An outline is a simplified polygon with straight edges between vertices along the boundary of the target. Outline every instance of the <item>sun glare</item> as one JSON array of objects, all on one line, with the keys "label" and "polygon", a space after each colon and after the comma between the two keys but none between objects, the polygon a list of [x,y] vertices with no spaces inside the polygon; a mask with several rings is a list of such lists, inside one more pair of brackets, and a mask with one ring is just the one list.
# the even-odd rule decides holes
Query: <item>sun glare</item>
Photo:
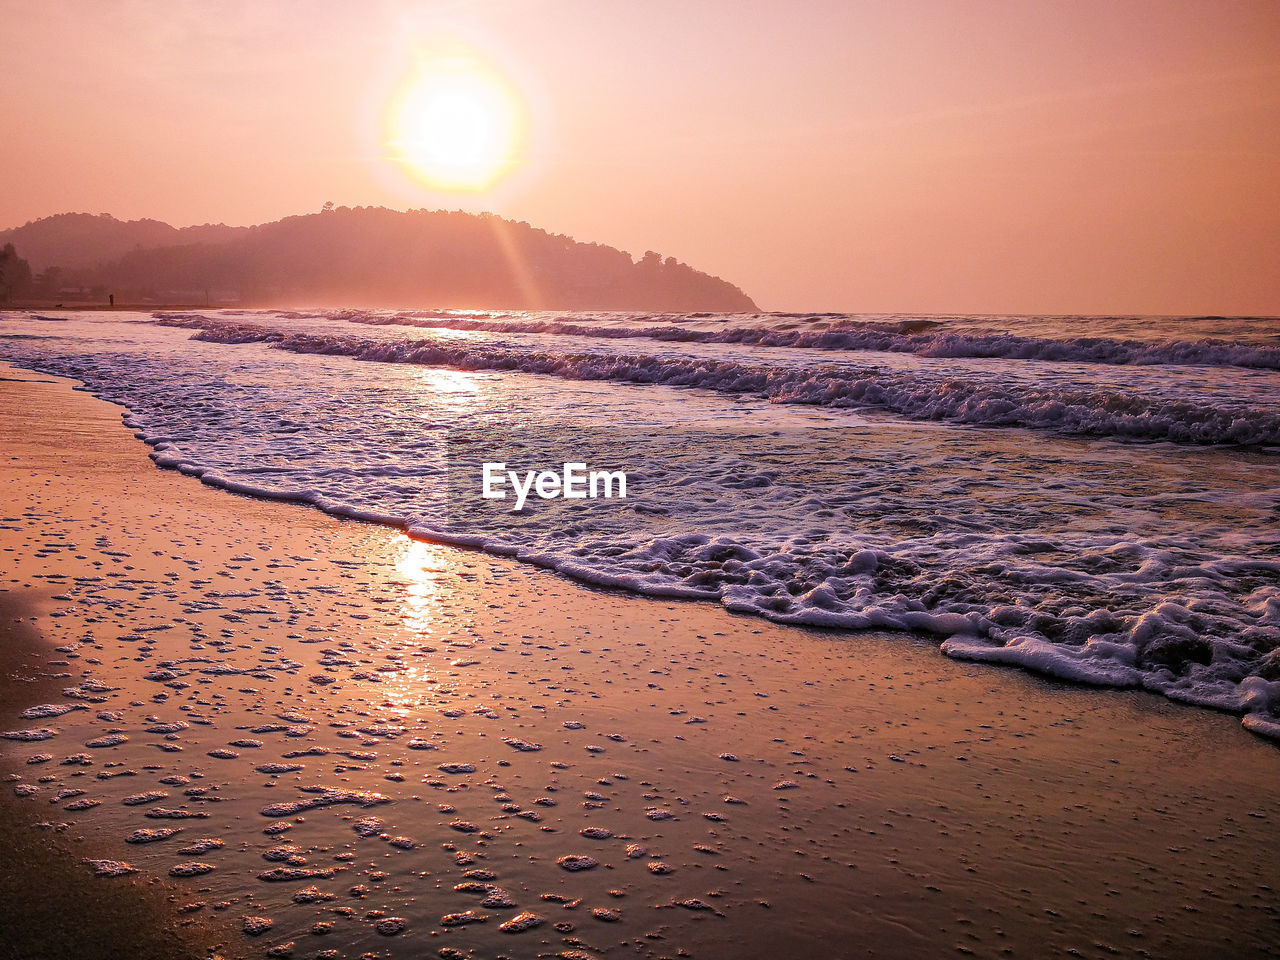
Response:
[{"label": "sun glare", "polygon": [[414,176],[432,188],[456,191],[481,191],[494,184],[514,168],[521,143],[523,121],[520,101],[512,88],[492,69],[472,59],[453,58],[423,62],[403,84],[389,112],[388,143],[396,158]]}]

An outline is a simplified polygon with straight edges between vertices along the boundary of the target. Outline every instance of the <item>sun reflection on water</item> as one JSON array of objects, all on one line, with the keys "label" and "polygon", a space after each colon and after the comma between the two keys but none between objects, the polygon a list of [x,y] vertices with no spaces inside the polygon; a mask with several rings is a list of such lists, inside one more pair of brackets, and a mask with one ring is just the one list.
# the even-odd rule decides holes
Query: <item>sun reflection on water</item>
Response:
[{"label": "sun reflection on water", "polygon": [[461,397],[478,393],[480,389],[479,378],[474,374],[464,371],[441,368],[427,368],[417,372],[416,380],[422,385],[439,394]]},{"label": "sun reflection on water", "polygon": [[430,638],[436,633],[437,603],[440,579],[446,574],[448,563],[444,546],[405,537],[401,554],[397,559],[395,567],[397,574],[403,579],[404,587],[400,617],[405,628],[420,639]]},{"label": "sun reflection on water", "polygon": [[406,657],[396,659],[396,670],[385,675],[381,692],[386,707],[398,707],[401,711],[439,704],[442,679],[434,656],[437,652],[436,642],[441,642],[446,631],[445,614],[440,606],[446,578],[453,576],[447,547],[401,535],[393,540],[395,578],[392,583],[400,592],[399,619],[405,639],[418,646],[418,650]]}]

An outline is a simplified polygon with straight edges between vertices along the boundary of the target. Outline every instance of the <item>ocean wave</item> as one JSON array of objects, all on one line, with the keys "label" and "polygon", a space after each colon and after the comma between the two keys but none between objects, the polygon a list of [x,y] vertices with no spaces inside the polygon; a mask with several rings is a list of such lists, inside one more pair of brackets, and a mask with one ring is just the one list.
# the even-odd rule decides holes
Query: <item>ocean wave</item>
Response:
[{"label": "ocean wave", "polygon": [[814,330],[797,327],[740,326],[706,330],[677,325],[680,318],[665,318],[661,325],[641,326],[585,323],[562,319],[526,319],[487,315],[456,315],[443,312],[387,315],[345,311],[332,315],[356,324],[502,333],[532,333],[608,339],[649,339],[667,342],[733,344],[835,351],[870,351],[912,354],[932,358],[971,358],[1116,365],[1198,365],[1280,370],[1280,347],[1206,339],[1153,342],[1086,336],[1060,340],[1023,336],[1006,332],[952,332],[940,321],[918,318],[867,321],[839,320]]},{"label": "ocean wave", "polygon": [[880,409],[910,418],[989,426],[1032,428],[1074,435],[1191,444],[1280,445],[1280,412],[1228,401],[1215,402],[1110,390],[1019,384],[981,376],[942,377],[932,373],[893,371],[873,367],[824,366],[792,367],[709,358],[617,353],[575,353],[517,348],[485,343],[430,340],[396,341],[301,333],[205,317],[158,317],[157,323],[197,329],[194,339],[225,344],[260,342],[294,353],[339,355],[367,361],[444,366],[464,370],[516,371],[577,380],[680,386],[759,396],[773,402],[857,409]]},{"label": "ocean wave", "polygon": [[[302,334],[206,317],[182,317],[171,325],[195,329],[199,342],[144,324],[135,339],[0,341],[0,352],[25,366],[79,379],[97,394],[127,407],[126,423],[151,446],[155,463],[238,493],[296,503],[550,568],[580,581],[657,597],[697,599],[782,623],[842,630],[895,630],[930,636],[950,657],[1019,668],[1074,683],[1150,690],[1175,700],[1244,715],[1247,728],[1263,736],[1280,736],[1280,485],[1270,451],[1079,444],[1055,438],[833,417],[698,393],[683,398],[695,417],[672,419],[670,397],[653,390],[602,390],[570,380],[669,382],[807,403],[842,402],[857,379],[899,403],[945,394],[951,381],[868,368],[833,381],[821,371],[701,359],[525,351],[454,341],[395,341]],[[543,500],[519,515],[484,501],[465,479],[492,450],[514,463],[557,464],[571,448],[574,458],[628,470],[629,500],[605,505]],[[559,382],[513,377],[476,378],[464,400],[425,385],[412,363],[549,374]],[[369,368],[323,361],[323,355],[389,361]],[[1027,388],[1020,400],[1047,403],[1055,390]],[[1139,417],[1152,399],[1127,398],[1147,404],[1109,414]],[[641,414],[628,432],[617,406]],[[283,349],[225,349],[224,343],[255,343]],[[975,381],[954,388],[965,392],[994,387]]]}]

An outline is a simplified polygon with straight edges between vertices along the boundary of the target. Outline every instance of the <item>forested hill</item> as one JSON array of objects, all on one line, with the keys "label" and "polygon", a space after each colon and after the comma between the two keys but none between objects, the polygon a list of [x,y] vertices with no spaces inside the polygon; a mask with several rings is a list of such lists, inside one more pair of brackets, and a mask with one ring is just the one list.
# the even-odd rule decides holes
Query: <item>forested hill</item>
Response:
[{"label": "forested hill", "polygon": [[582,242],[490,214],[377,208],[327,208],[323,211],[250,227],[207,225],[179,229],[155,220],[121,221],[108,215],[62,214],[0,232],[0,246],[10,243],[31,269],[31,290],[8,289],[11,301],[26,296],[60,297],[68,292],[114,293],[117,302],[203,301],[249,305],[342,305],[541,309],[597,309],[729,312],[754,311],[758,308],[739,287],[651,251],[638,260],[612,247]]}]

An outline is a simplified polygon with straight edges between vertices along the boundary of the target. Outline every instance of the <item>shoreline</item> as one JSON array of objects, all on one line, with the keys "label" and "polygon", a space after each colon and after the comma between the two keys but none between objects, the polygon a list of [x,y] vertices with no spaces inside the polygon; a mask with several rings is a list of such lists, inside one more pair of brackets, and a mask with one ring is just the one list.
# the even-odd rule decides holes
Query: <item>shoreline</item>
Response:
[{"label": "shoreline", "polygon": [[[952,661],[907,637],[818,632],[732,614],[718,607],[599,591],[503,558],[414,540],[389,529],[224,492],[152,465],[141,442],[122,442],[119,408],[40,373],[39,380],[1,382],[0,429],[11,455],[0,467],[13,494],[0,539],[14,561],[3,590],[48,586],[59,607],[38,621],[49,646],[72,646],[80,659],[114,688],[103,706],[39,722],[60,730],[44,743],[4,743],[4,767],[30,777],[21,758],[40,751],[67,755],[114,729],[129,739],[93,752],[92,772],[108,761],[138,768],[136,777],[94,784],[103,804],[71,815],[78,831],[135,862],[146,876],[162,875],[179,859],[166,842],[126,848],[119,838],[149,822],[121,799],[166,772],[213,784],[225,797],[204,825],[226,842],[201,858],[217,869],[193,882],[232,916],[259,909],[277,918],[274,931],[233,951],[253,955],[286,940],[314,949],[417,951],[448,945],[523,956],[550,949],[591,949],[661,933],[651,949],[703,957],[775,956],[798,949],[888,958],[951,951],[1030,956],[1045,948],[1105,956],[1097,944],[1136,945],[1159,957],[1197,957],[1228,942],[1235,957],[1275,956],[1280,866],[1263,858],[1280,807],[1268,787],[1280,774],[1280,754],[1227,717],[1136,691],[1084,690],[1018,672]],[[336,899],[293,904],[299,884],[261,883],[265,802],[303,798],[315,780],[381,793],[390,803],[315,809],[293,824],[298,856],[338,877],[312,881]],[[497,931],[517,908],[488,908],[489,922],[448,928],[440,918],[478,905],[454,888],[477,861],[491,869],[520,908],[537,911],[549,922],[515,937]],[[410,849],[352,835],[351,820],[376,815],[415,842]],[[322,750],[298,772],[257,773],[292,747]],[[407,921],[404,932],[385,938],[359,919],[370,905]],[[244,734],[280,712],[307,714],[307,731]],[[622,853],[624,834],[672,869],[655,874]],[[590,852],[604,868],[569,874],[556,866],[557,856]],[[167,735],[148,733],[148,725],[182,715],[202,721]],[[524,810],[497,810],[489,799],[498,785]],[[584,839],[578,831],[599,822],[617,839]],[[539,892],[561,893],[584,902],[568,911]],[[4,730],[38,725],[4,710]],[[750,931],[753,953],[723,951]],[[590,907],[620,912],[618,924],[592,917]],[[474,772],[441,773],[441,761],[466,763]],[[554,785],[555,807],[529,805]],[[461,832],[441,803],[478,829]],[[311,934],[313,923],[339,923],[334,933]],[[354,917],[324,912],[351,902]],[[552,920],[577,926],[562,937]]]},{"label": "shoreline", "polygon": [[[1280,747],[1280,720],[1263,705],[1274,697],[1267,684],[1248,676],[1241,686],[1242,693],[1230,704],[1220,695],[1206,695],[1202,691],[1182,689],[1148,673],[1136,673],[1122,680],[1111,680],[1100,670],[1074,660],[1071,651],[1032,643],[1027,650],[1016,644],[998,645],[981,636],[963,634],[941,635],[925,630],[888,626],[850,628],[770,615],[766,610],[728,603],[718,594],[677,585],[636,587],[629,576],[605,572],[564,560],[561,556],[489,539],[478,533],[453,534],[413,527],[408,519],[342,504],[328,505],[311,493],[284,492],[217,475],[216,468],[196,465],[185,459],[164,433],[148,435],[128,407],[103,397],[101,392],[78,381],[69,381],[77,392],[83,392],[119,410],[123,427],[148,448],[148,456],[156,467],[192,478],[213,489],[254,500],[304,507],[338,520],[372,524],[402,533],[415,540],[492,557],[513,559],[523,566],[547,571],[584,587],[661,601],[710,603],[729,612],[759,618],[787,629],[809,630],[844,637],[853,632],[902,638],[905,642],[928,641],[944,656],[955,660],[1016,671],[1086,689],[1143,691],[1186,705],[1238,718],[1243,728],[1260,739]],[[0,370],[29,370],[0,359]],[[67,379],[29,369],[33,374],[59,381]]]}]

